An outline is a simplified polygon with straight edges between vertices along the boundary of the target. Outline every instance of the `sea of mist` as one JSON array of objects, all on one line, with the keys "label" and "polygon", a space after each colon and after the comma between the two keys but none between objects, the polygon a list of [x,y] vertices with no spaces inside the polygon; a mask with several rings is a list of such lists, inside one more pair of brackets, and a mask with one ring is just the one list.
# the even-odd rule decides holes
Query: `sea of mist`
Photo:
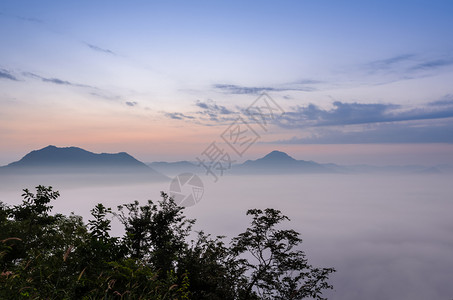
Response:
[{"label": "sea of mist", "polygon": [[[386,175],[305,174],[301,175],[255,176],[222,176],[215,184],[209,176],[201,176],[205,186],[203,198],[197,205],[186,208],[185,213],[188,217],[197,219],[194,229],[217,235],[234,236],[245,230],[250,219],[245,215],[246,209],[272,207],[280,210],[292,220],[284,225],[298,231],[303,239],[301,247],[306,253],[310,264],[321,267],[335,267],[338,271],[330,277],[335,289],[324,294],[331,299],[452,299],[453,255],[453,176],[437,174],[421,175]],[[68,214],[72,212],[83,216],[85,221],[89,219],[90,209],[100,202],[111,207],[137,200],[143,203],[149,199],[160,200],[160,191],[169,191],[169,182],[110,185],[107,177],[102,185],[74,184],[71,177],[61,176],[57,179],[18,177],[2,178],[0,185],[0,200],[11,205],[21,203],[21,188],[32,188],[38,184],[51,185],[62,194],[55,203],[53,211]],[[118,236],[123,232],[115,219],[113,229]]]}]

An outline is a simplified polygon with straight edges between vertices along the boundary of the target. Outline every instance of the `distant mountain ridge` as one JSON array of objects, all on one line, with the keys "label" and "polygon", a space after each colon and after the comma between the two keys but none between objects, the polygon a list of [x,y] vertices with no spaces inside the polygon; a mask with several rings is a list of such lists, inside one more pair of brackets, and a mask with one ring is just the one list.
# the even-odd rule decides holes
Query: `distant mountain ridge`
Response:
[{"label": "distant mountain ridge", "polygon": [[[231,169],[225,170],[225,174],[283,174],[287,173],[291,174],[300,173],[338,173],[341,167],[334,164],[323,165],[312,161],[297,160],[287,154],[287,153],[274,150],[263,157],[255,160],[248,160],[241,164],[236,164],[231,166]],[[206,169],[198,164],[187,161],[180,161],[178,162],[156,162],[148,163],[149,166],[160,172],[169,176],[173,176],[178,174],[187,172],[197,174],[201,174],[206,173]]]},{"label": "distant mountain ridge", "polygon": [[98,154],[76,147],[65,147],[61,148],[51,145],[42,149],[33,151],[24,156],[21,160],[12,163],[6,166],[9,167],[65,167],[69,166],[88,167],[104,166],[107,167],[131,167],[146,168],[146,165],[125,152],[115,153],[117,154],[105,153]]},{"label": "distant mountain ridge", "polygon": [[282,174],[286,173],[290,174],[301,173],[335,173],[339,172],[335,168],[326,166],[312,161],[297,160],[287,154],[287,153],[275,150],[261,158],[254,160],[248,160],[242,164],[235,166],[231,173],[238,174],[253,174],[257,173],[262,174]]},{"label": "distant mountain ridge", "polygon": [[287,154],[287,153],[275,150],[261,158],[254,160],[249,160],[244,163],[251,163],[251,162],[271,164],[277,163],[279,164],[286,163],[288,164],[295,163],[297,160]]},{"label": "distant mountain ridge", "polygon": [[168,180],[169,178],[157,172],[145,164],[141,162],[125,152],[115,153],[102,153],[98,154],[76,147],[58,147],[51,145],[39,150],[34,150],[27,154],[20,160],[9,164],[0,168],[0,174],[57,174],[61,173],[68,174],[105,174],[111,177],[117,175],[125,174],[132,175],[143,176],[152,180]]},{"label": "distant mountain ridge", "polygon": [[[202,175],[206,173],[205,169],[197,164],[189,161],[167,162],[154,162],[146,164],[136,159],[125,152],[115,153],[102,153],[98,154],[76,147],[65,147],[61,148],[51,145],[44,148],[30,152],[21,159],[0,168],[0,174],[29,174],[66,173],[75,174],[79,173],[90,174],[133,174],[137,175],[144,174],[150,179],[166,180],[181,173],[191,173]],[[237,175],[244,174],[292,174],[315,173],[402,173],[406,174],[413,173],[427,174],[446,173],[453,173],[453,168],[447,165],[430,167],[417,165],[403,166],[380,166],[360,165],[342,166],[331,163],[323,164],[312,161],[298,160],[284,152],[275,150],[262,157],[255,160],[248,160],[241,164],[234,164],[231,169],[225,170],[225,174]]]},{"label": "distant mountain ridge", "polygon": [[[453,173],[453,167],[446,165],[433,166],[429,167],[420,165],[381,166],[363,165],[351,165],[345,166],[332,163],[318,163],[313,161],[297,160],[284,152],[275,150],[262,157],[255,160],[248,160],[243,163],[232,165],[230,169],[224,171],[225,176],[229,174],[234,175],[287,174],[316,174],[321,173],[344,174],[362,174],[366,173],[401,174],[430,174]],[[188,172],[200,175],[206,174],[206,168],[199,166],[196,162],[182,161],[177,162],[158,162],[148,163],[148,165],[160,172],[168,176],[174,176],[179,174]]]}]

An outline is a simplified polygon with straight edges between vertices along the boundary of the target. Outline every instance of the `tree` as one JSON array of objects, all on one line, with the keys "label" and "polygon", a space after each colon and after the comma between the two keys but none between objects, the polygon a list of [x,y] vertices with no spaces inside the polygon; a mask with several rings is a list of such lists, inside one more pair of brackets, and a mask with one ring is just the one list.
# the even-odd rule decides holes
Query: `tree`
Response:
[{"label": "tree", "polygon": [[5,248],[1,257],[2,275],[0,279],[1,286],[0,291],[0,298],[12,299],[22,297],[55,299],[69,297],[72,290],[67,287],[75,283],[74,278],[79,271],[79,263],[74,252],[86,242],[87,236],[87,231],[81,217],[75,215],[65,216],[60,214],[50,215],[52,207],[49,203],[60,195],[50,187],[38,186],[35,194],[26,189],[23,194],[24,199],[22,203],[13,207],[3,206],[0,240]]},{"label": "tree", "polygon": [[195,220],[187,219],[183,214],[183,207],[178,206],[166,193],[161,192],[162,200],[155,204],[150,199],[146,205],[140,206],[138,201],[128,204],[118,206],[119,213],[117,215],[124,226],[126,231],[124,242],[129,249],[132,258],[145,260],[150,262],[163,277],[167,271],[175,271],[175,263],[182,254],[187,244],[185,240],[188,235]]},{"label": "tree", "polygon": [[[331,287],[327,282],[329,274],[335,271],[331,268],[315,268],[308,263],[304,253],[298,247],[302,240],[294,230],[279,229],[281,221],[290,220],[276,209],[254,209],[247,212],[253,219],[250,227],[226,244],[223,237],[213,237],[201,231],[191,243],[186,242],[195,220],[187,219],[183,213],[184,208],[177,206],[171,197],[163,192],[161,200],[156,203],[150,200],[143,206],[137,201],[120,206],[117,213],[99,203],[91,210],[92,218],[85,224],[80,216],[74,215],[51,214],[52,207],[50,203],[58,198],[59,194],[50,187],[38,186],[35,193],[24,190],[24,201],[19,205],[11,207],[0,202],[0,299],[210,299],[235,300],[258,299],[300,299],[308,297],[322,300],[322,291]],[[125,234],[122,238],[111,236],[111,219],[116,215],[124,226]]]},{"label": "tree", "polygon": [[240,262],[244,269],[244,274],[249,274],[242,299],[252,299],[257,296],[261,299],[281,299],[281,300],[310,298],[321,299],[322,291],[333,287],[327,283],[328,275],[336,270],[332,268],[315,268],[308,264],[304,251],[295,249],[302,241],[294,230],[277,229],[277,225],[283,221],[290,219],[277,210],[268,208],[264,210],[252,209],[248,211],[246,215],[252,215],[253,219],[249,228],[232,240],[232,250],[235,255],[242,255]]},{"label": "tree", "polygon": [[205,300],[228,300],[239,299],[237,288],[242,279],[242,272],[239,268],[238,262],[235,256],[233,256],[230,250],[223,241],[224,237],[220,236],[214,238],[200,230],[196,239],[191,241],[191,246],[187,248],[182,259],[178,263],[178,269],[189,273],[189,279],[191,295],[193,299]]},{"label": "tree", "polygon": [[110,236],[111,224],[111,220],[107,218],[109,215],[113,216],[112,209],[104,206],[103,204],[99,203],[91,210],[92,219],[88,221],[88,228],[90,236],[90,241],[89,248],[87,253],[95,263],[112,261],[123,256],[125,251],[124,247],[119,243],[119,238]]},{"label": "tree", "polygon": [[174,272],[161,279],[157,278],[157,270],[149,264],[133,258],[119,239],[110,236],[110,221],[107,217],[111,210],[99,204],[91,211],[94,219],[84,224],[81,217],[74,215],[50,214],[52,207],[49,202],[58,198],[59,193],[53,191],[51,187],[38,186],[36,194],[24,189],[24,200],[22,204],[10,207],[0,202],[0,299],[148,299],[187,299],[188,289],[188,276],[177,278]]}]

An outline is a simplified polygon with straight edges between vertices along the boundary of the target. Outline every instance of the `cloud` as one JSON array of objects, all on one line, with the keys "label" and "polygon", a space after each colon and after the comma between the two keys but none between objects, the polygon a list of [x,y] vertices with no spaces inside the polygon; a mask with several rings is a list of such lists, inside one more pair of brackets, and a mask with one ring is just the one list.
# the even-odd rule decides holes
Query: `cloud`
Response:
[{"label": "cloud", "polygon": [[269,102],[272,100],[267,94],[266,97],[259,97],[254,103],[259,99],[262,101],[253,106],[241,106],[237,105],[234,110],[223,105],[219,105],[214,101],[210,99],[203,101],[199,100],[195,101],[194,106],[198,109],[195,111],[188,112],[184,115],[177,113],[173,113],[163,112],[167,117],[181,120],[190,118],[194,123],[206,126],[223,125],[230,124],[235,121],[241,116],[246,119],[251,123],[256,123],[263,122],[261,118],[270,119],[274,119],[275,116],[284,113],[280,107],[269,107],[265,105],[275,105]]},{"label": "cloud", "polygon": [[298,82],[291,84],[294,86],[286,87],[279,87],[281,88],[273,87],[252,87],[244,86],[229,84],[215,84],[212,86],[216,89],[229,94],[259,94],[265,92],[273,92],[296,91],[301,91],[308,92],[316,90],[315,88],[308,86],[303,86],[309,84],[320,83],[317,81],[311,80],[306,80]]},{"label": "cloud", "polygon": [[4,69],[0,69],[0,79],[7,79],[15,81],[18,81],[18,79],[8,71]]},{"label": "cloud", "polygon": [[[322,108],[312,103],[305,106],[298,106],[286,109],[284,114],[269,121],[281,128],[293,130],[304,129],[305,135],[286,140],[277,140],[269,143],[296,144],[356,143],[453,143],[453,96],[447,95],[439,100],[430,102],[416,108],[389,103],[359,103],[355,102],[349,103],[338,101],[333,102],[331,108]],[[238,107],[234,110],[217,104],[211,99],[204,101],[198,100],[193,104],[200,110],[189,112],[164,112],[165,116],[172,119],[190,121],[204,126],[223,125],[236,120],[238,116],[245,113],[244,107]],[[307,136],[307,132],[312,134]]]},{"label": "cloud", "polygon": [[221,124],[226,122],[230,122],[237,119],[239,113],[232,110],[224,106],[216,104],[214,100],[209,99],[204,101],[197,100],[194,104],[195,108],[196,107],[200,109],[196,111],[189,112],[185,114],[177,112],[163,112],[166,117],[177,120],[190,120],[198,124],[201,124],[207,126],[212,126],[214,121],[215,124]]},{"label": "cloud", "polygon": [[125,104],[128,106],[132,107],[138,105],[138,102],[132,101],[134,102],[130,101],[126,101]]},{"label": "cloud", "polygon": [[9,18],[13,18],[19,20],[33,23],[37,24],[41,24],[46,23],[42,20],[34,17],[26,17],[14,15],[11,15],[0,12],[0,16],[4,16]]},{"label": "cloud", "polygon": [[195,119],[195,117],[176,112],[171,113],[167,112],[164,112],[164,115],[169,118],[177,120],[191,119]]},{"label": "cloud", "polygon": [[399,66],[403,63],[410,62],[417,56],[415,54],[411,54],[407,53],[408,54],[404,54],[398,55],[384,59],[374,61],[368,64],[368,67],[374,70],[385,69],[391,68],[392,67]]},{"label": "cloud", "polygon": [[371,124],[385,122],[394,122],[418,120],[440,119],[453,117],[453,105],[446,105],[445,101],[430,102],[426,106],[414,109],[408,109],[396,104],[373,104],[351,103],[344,103],[339,101],[333,102],[333,109],[322,109],[314,104],[310,104],[306,106],[294,106],[292,111],[288,111],[280,118],[276,120],[278,125],[285,128],[301,128],[323,126],[354,125],[355,124]]},{"label": "cloud", "polygon": [[33,23],[43,24],[44,22],[43,20],[32,17],[26,17],[16,16],[16,18],[21,20]]},{"label": "cloud", "polygon": [[382,143],[453,143],[453,119],[446,122],[441,122],[441,124],[434,124],[423,122],[416,122],[376,124],[370,127],[354,128],[355,130],[348,131],[340,128],[334,129],[316,129],[312,132],[311,136],[299,138],[295,137],[291,139],[272,142],[278,144],[359,144]]},{"label": "cloud", "polygon": [[36,79],[38,79],[44,82],[51,83],[59,85],[64,85],[78,87],[88,88],[92,88],[96,89],[95,87],[83,84],[74,83],[64,80],[56,78],[49,78],[43,77],[39,75],[29,72],[23,72],[23,74],[24,76]]},{"label": "cloud", "polygon": [[337,125],[357,124],[378,122],[388,118],[387,113],[390,109],[397,108],[399,106],[392,104],[373,104],[345,103],[338,101],[333,103],[333,108],[329,110],[323,109],[314,104],[309,104],[306,106],[294,106],[292,111],[288,111],[279,119],[277,124],[283,127],[290,128]]},{"label": "cloud", "polygon": [[43,82],[48,82],[61,85],[75,85],[71,83],[70,82],[55,78],[41,78]]},{"label": "cloud", "polygon": [[447,95],[441,99],[436,101],[430,102],[427,104],[430,106],[439,106],[437,107],[446,106],[453,106],[453,95],[449,94]]},{"label": "cloud", "polygon": [[[449,53],[440,55],[408,53],[401,54],[382,59],[372,61],[359,65],[355,68],[347,70],[349,80],[346,82],[336,82],[337,85],[356,86],[358,83],[362,85],[383,85],[420,78],[432,76],[450,70],[453,63],[453,56]],[[351,77],[356,79],[351,81]]]},{"label": "cloud", "polygon": [[445,58],[447,59],[442,59],[430,60],[419,63],[411,67],[411,70],[417,71],[420,70],[428,70],[440,68],[446,66],[448,66],[453,65],[453,59],[449,58]]},{"label": "cloud", "polygon": [[194,105],[202,109],[194,113],[198,115],[199,122],[205,122],[213,121],[219,123],[230,122],[236,119],[238,113],[221,105],[217,105],[214,100],[208,99],[207,101],[203,101],[197,100]]},{"label": "cloud", "polygon": [[275,91],[275,89],[270,87],[248,87],[236,85],[228,84],[215,84],[213,88],[218,89],[231,94],[258,94],[265,91]]},{"label": "cloud", "polygon": [[102,98],[107,100],[116,101],[122,101],[122,97],[117,95],[112,94],[108,91],[102,90],[98,88],[94,87],[92,88],[96,90],[96,92],[90,92],[89,94],[95,97]]},{"label": "cloud", "polygon": [[[367,104],[354,102],[350,103],[335,101],[329,109],[322,108],[314,104],[309,104],[305,106],[298,106],[286,110],[284,114],[272,120],[273,124],[284,129],[297,130],[304,129],[305,135],[286,140],[278,140],[269,143],[296,144],[356,143],[453,143],[453,97],[448,95],[442,99],[426,103],[425,105],[415,108],[389,103],[375,103]],[[237,111],[217,104],[212,100],[203,101],[197,100],[193,105],[201,110],[184,113],[176,112],[164,112],[165,116],[172,119],[190,121],[204,126],[223,125],[233,121],[245,111],[242,107],[236,107]],[[312,133],[308,137],[306,133]]]},{"label": "cloud", "polygon": [[85,42],[86,47],[87,46],[91,49],[95,51],[104,53],[114,55],[116,55],[117,54],[112,51],[108,49],[102,48],[92,44],[88,43]]},{"label": "cloud", "polygon": [[316,80],[310,79],[300,79],[302,80],[295,81],[294,84],[301,85],[316,84],[323,83],[323,81]]},{"label": "cloud", "polygon": [[226,115],[228,114],[232,114],[234,112],[224,107],[226,106],[217,105],[214,101],[210,100],[209,100],[205,102],[198,100],[197,100],[195,104],[197,106],[210,112],[215,113]]},{"label": "cloud", "polygon": [[275,120],[275,124],[283,128],[290,129],[304,129],[304,134],[285,140],[278,140],[270,143],[295,144],[351,144],[374,143],[453,143],[453,98],[450,94],[442,99],[430,102],[417,108],[410,108],[394,104],[369,104],[334,102],[332,109],[323,109],[313,104],[302,107],[298,106],[287,112],[281,117]]},{"label": "cloud", "polygon": [[381,76],[384,74],[389,75],[396,78],[389,80],[391,82],[416,78],[422,76],[426,76],[426,72],[453,65],[453,57],[449,54],[442,55],[437,57],[433,56],[429,57],[423,55],[412,53],[406,53],[387,58],[370,62],[361,66],[362,71],[365,71],[367,75],[376,75],[377,72]]},{"label": "cloud", "polygon": [[84,84],[76,83],[58,78],[52,77],[44,77],[40,75],[30,72],[22,72],[22,75],[26,77],[42,81],[43,82],[63,86],[79,88],[84,90],[90,95],[95,97],[117,102],[120,103],[124,103],[129,106],[134,106],[139,103],[132,101],[124,101],[122,96],[115,94],[108,90],[103,89],[95,86]]}]

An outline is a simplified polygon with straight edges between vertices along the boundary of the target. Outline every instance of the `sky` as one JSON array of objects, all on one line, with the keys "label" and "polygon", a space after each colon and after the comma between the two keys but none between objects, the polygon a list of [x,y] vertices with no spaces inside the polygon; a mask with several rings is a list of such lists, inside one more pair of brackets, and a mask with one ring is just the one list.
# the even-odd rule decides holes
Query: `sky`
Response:
[{"label": "sky", "polygon": [[[213,142],[235,155],[238,161],[262,156],[275,149],[286,151],[295,158],[323,162],[389,164],[453,164],[453,37],[453,2],[449,1],[122,1],[43,1],[1,0],[0,8],[0,166],[17,160],[29,152],[49,145],[76,146],[95,152],[127,152],[145,162],[158,161],[193,160]],[[227,132],[231,133],[238,121],[258,138],[243,151],[236,152],[225,138]],[[273,109],[261,116],[268,120],[265,127],[248,110],[254,103],[271,104]]]}]

